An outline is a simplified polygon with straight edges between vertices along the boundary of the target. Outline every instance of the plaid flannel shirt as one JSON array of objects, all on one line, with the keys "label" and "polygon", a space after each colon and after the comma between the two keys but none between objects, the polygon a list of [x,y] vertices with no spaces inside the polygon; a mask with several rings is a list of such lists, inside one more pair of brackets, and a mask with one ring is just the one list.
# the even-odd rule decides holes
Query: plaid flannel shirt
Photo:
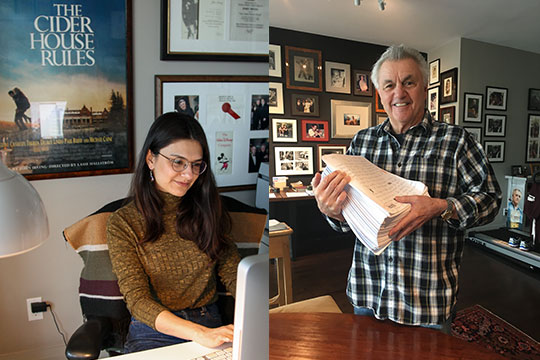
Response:
[{"label": "plaid flannel shirt", "polygon": [[[372,308],[379,319],[390,319],[395,322],[412,325],[442,324],[449,318],[457,299],[458,281],[458,271],[463,251],[465,229],[491,222],[498,212],[501,201],[501,191],[491,167],[480,145],[463,128],[433,121],[427,112],[422,122],[407,130],[401,146],[391,132],[391,128],[388,118],[383,124],[357,132],[346,154],[363,156],[383,169],[408,179],[421,181],[428,186],[430,197],[450,200],[454,204],[458,217],[445,222],[439,217],[434,218],[412,233],[399,241],[392,243],[381,255],[376,256],[357,239],[351,268],[348,276],[347,295],[352,305]],[[336,231],[350,231],[348,225],[328,218],[330,224]]]}]

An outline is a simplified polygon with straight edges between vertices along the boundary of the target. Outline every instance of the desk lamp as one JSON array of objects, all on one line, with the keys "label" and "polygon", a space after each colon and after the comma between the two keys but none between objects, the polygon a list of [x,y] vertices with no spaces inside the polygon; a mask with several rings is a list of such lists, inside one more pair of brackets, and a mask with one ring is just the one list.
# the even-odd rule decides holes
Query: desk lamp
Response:
[{"label": "desk lamp", "polygon": [[44,206],[39,195],[32,185],[21,175],[9,169],[0,158],[0,259],[2,258],[21,254],[36,248],[44,242],[49,235],[49,228],[48,221]]}]

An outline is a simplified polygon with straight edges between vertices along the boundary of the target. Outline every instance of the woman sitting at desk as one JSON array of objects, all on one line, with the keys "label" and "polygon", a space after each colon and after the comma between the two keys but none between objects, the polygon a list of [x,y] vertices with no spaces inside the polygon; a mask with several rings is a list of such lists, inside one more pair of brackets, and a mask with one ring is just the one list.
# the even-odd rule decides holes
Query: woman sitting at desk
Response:
[{"label": "woman sitting at desk", "polygon": [[229,292],[235,294],[236,274],[239,257],[235,244],[224,234],[230,234],[231,222],[227,212],[223,210],[213,175],[209,165],[210,157],[206,138],[202,126],[192,117],[174,112],[164,114],[155,120],[150,129],[140,154],[130,191],[133,201],[110,216],[107,228],[108,243],[113,269],[118,278],[118,282],[132,316],[125,347],[126,352],[134,352],[183,342],[191,340],[208,347],[214,347],[233,340],[233,325],[222,326],[219,311],[216,303],[216,271]]}]

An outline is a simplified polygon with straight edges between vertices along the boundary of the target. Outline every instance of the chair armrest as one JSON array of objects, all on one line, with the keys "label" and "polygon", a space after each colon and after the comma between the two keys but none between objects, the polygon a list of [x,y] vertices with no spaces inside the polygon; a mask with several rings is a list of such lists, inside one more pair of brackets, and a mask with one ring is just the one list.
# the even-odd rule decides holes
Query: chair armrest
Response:
[{"label": "chair armrest", "polygon": [[89,319],[76,330],[70,338],[66,347],[65,355],[68,360],[85,360],[96,359],[99,357],[103,343],[104,337],[107,331],[110,331],[111,326],[110,319],[99,317]]}]

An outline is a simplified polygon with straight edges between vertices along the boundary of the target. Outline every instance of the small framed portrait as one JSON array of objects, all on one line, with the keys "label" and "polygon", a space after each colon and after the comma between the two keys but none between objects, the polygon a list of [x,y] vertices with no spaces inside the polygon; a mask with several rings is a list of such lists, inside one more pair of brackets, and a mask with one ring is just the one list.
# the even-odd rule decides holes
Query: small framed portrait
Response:
[{"label": "small framed portrait", "polygon": [[322,55],[321,51],[317,50],[308,49],[289,46],[285,46],[286,86],[291,89],[322,91]]},{"label": "small framed portrait", "polygon": [[440,59],[432,60],[429,64],[429,85],[433,85],[439,82],[440,68]]},{"label": "small framed portrait", "polygon": [[272,118],[272,138],[273,142],[297,142],[297,119],[280,119]]},{"label": "small framed portrait", "polygon": [[370,79],[370,72],[362,70],[353,70],[353,94],[363,96],[372,96],[373,92],[373,85]]},{"label": "small framed portrait", "polygon": [[372,104],[367,102],[358,102],[339,100],[333,100],[332,98],[331,103],[332,127],[332,138],[351,138],[360,130],[371,126],[371,122]]},{"label": "small framed portrait", "polygon": [[439,88],[437,85],[436,87],[429,88],[427,93],[428,109],[433,119],[439,119]]},{"label": "small framed portrait", "polygon": [[522,176],[524,174],[523,167],[520,165],[512,165],[511,168],[511,172],[512,176]]},{"label": "small framed portrait", "polygon": [[282,75],[281,64],[281,46],[277,45],[269,44],[269,76],[274,77],[281,77]]},{"label": "small framed portrait", "polygon": [[463,120],[466,122],[476,122],[480,123],[482,120],[482,108],[483,94],[468,93],[464,93],[464,115]]},{"label": "small framed portrait", "polygon": [[313,147],[274,147],[275,169],[275,174],[279,176],[282,175],[309,175],[313,174]]},{"label": "small framed portrait", "polygon": [[441,82],[440,104],[445,104],[455,102],[457,101],[458,81],[458,69],[454,68],[444,72],[440,74]]},{"label": "small framed portrait", "polygon": [[326,166],[324,162],[323,163],[322,158],[324,155],[333,154],[345,154],[347,150],[347,146],[345,145],[331,145],[321,144],[319,145],[318,146],[318,171],[323,171]]},{"label": "small framed portrait", "polygon": [[377,122],[376,126],[377,125],[381,124],[389,117],[385,114],[377,114],[376,116]]},{"label": "small framed portrait", "polygon": [[505,148],[505,141],[484,141],[484,150],[489,161],[492,162],[504,162]]},{"label": "small framed portrait", "polygon": [[377,90],[375,90],[375,108],[377,113],[385,113],[386,115],[386,111],[385,111],[379,94]]},{"label": "small framed portrait", "polygon": [[455,106],[449,106],[447,107],[441,107],[440,110],[439,117],[439,121],[442,122],[449,124],[455,124]]},{"label": "small framed portrait", "polygon": [[527,143],[526,162],[540,162],[540,115],[529,114],[528,121]]},{"label": "small framed portrait", "polygon": [[301,120],[301,132],[303,141],[329,141],[329,133],[328,129],[329,125],[328,121],[312,120]]},{"label": "small framed portrait", "polygon": [[501,115],[485,114],[485,136],[496,136],[505,137],[506,115]]},{"label": "small framed portrait", "polygon": [[486,86],[486,103],[485,108],[488,110],[501,110],[505,111],[507,109],[507,105],[508,89],[504,88]]},{"label": "small framed portrait", "polygon": [[292,115],[307,116],[319,116],[319,97],[315,95],[307,94],[291,94],[291,111]]},{"label": "small framed portrait", "polygon": [[268,82],[269,90],[269,95],[268,100],[269,114],[284,114],[283,91],[283,84],[275,82]]},{"label": "small framed portrait", "polygon": [[528,110],[535,111],[540,111],[540,89],[529,88],[528,105]]},{"label": "small framed portrait", "polygon": [[350,72],[350,65],[348,64],[325,61],[325,68],[326,92],[330,92],[350,94],[351,92],[351,86],[350,81],[351,77]]},{"label": "small framed portrait", "polygon": [[482,128],[478,127],[464,127],[465,130],[469,133],[473,135],[476,141],[480,144],[481,144],[482,132]]}]

